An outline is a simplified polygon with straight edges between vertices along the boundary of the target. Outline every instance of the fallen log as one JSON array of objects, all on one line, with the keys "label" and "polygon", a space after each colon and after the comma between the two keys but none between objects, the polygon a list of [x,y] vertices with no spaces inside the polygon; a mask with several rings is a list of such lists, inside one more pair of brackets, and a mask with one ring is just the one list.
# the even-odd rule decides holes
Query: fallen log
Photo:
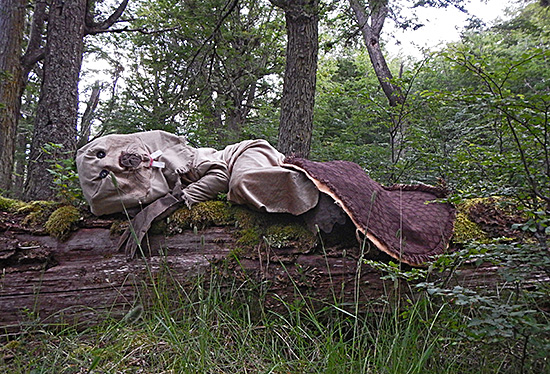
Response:
[{"label": "fallen log", "polygon": [[[347,249],[326,248],[326,253],[301,253],[299,248],[281,248],[275,249],[263,244],[257,245],[257,252],[244,255],[234,262],[236,245],[235,227],[209,227],[199,230],[188,229],[173,236],[151,235],[149,247],[155,251],[150,256],[128,260],[125,254],[115,251],[118,235],[111,234],[108,228],[82,228],[73,233],[67,241],[62,242],[52,237],[24,232],[5,232],[0,247],[1,276],[0,281],[0,330],[12,332],[21,329],[24,323],[38,319],[45,323],[66,323],[71,324],[93,321],[106,312],[113,312],[120,316],[134,305],[141,285],[148,282],[167,267],[180,284],[193,283],[199,275],[207,274],[214,268],[223,269],[224,275],[236,279],[252,279],[259,283],[269,283],[269,291],[283,298],[293,295],[295,285],[312,297],[329,300],[331,290],[344,293],[350,300],[358,259],[342,253]],[[380,297],[385,291],[378,271],[365,269],[361,275],[361,282],[368,286],[368,297]],[[269,307],[276,307],[274,298]]]},{"label": "fallen log", "polygon": [[[239,282],[250,285],[260,296],[264,307],[276,310],[299,297],[315,307],[343,303],[364,303],[404,292],[410,292],[409,285],[402,281],[396,288],[395,282],[382,277],[382,272],[364,263],[364,258],[390,260],[367,242],[359,246],[352,224],[337,227],[332,234],[320,237],[304,234],[296,217],[284,215],[269,215],[252,212],[242,207],[228,215],[227,211],[212,213],[212,206],[227,208],[228,203],[214,202],[206,209],[196,211],[180,210],[150,236],[143,256],[129,260],[124,253],[117,252],[116,245],[125,223],[118,217],[110,220],[79,217],[62,241],[48,234],[41,225],[25,225],[23,215],[3,213],[0,219],[0,335],[19,333],[32,323],[72,325],[88,325],[108,316],[119,318],[144,299],[139,295],[144,286],[167,274],[179,285],[193,287],[199,278],[208,281],[213,274],[229,283]],[[486,263],[479,266],[469,264],[453,275],[453,281],[465,287],[485,287],[498,283],[498,266]]]}]

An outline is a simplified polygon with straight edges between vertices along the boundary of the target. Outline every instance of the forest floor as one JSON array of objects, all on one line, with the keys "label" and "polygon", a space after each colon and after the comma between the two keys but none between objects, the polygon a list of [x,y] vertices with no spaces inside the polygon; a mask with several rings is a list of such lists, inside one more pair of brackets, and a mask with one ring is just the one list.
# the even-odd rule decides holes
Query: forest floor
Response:
[{"label": "forest floor", "polygon": [[[490,206],[480,207],[478,203],[473,209],[484,223],[467,227],[481,237],[462,241],[455,252],[442,257],[428,269],[403,268],[388,261],[368,260],[366,264],[379,270],[390,286],[384,294],[372,300],[358,300],[343,304],[335,299],[320,308],[301,294],[302,288],[295,285],[295,296],[291,301],[280,299],[281,308],[273,309],[262,303],[255,284],[249,279],[229,278],[210,272],[208,280],[197,276],[191,284],[178,283],[178,275],[168,271],[161,277],[156,275],[135,287],[138,302],[121,315],[107,311],[93,324],[46,323],[29,309],[23,330],[0,341],[0,372],[17,373],[402,373],[550,373],[550,287],[548,281],[550,261],[547,251],[533,240],[511,235],[511,219],[492,212]],[[466,262],[499,264],[498,279],[485,287],[471,288],[428,276],[426,272],[449,271],[459,273]],[[0,220],[1,232],[28,231],[29,217],[3,211]],[[398,297],[392,286],[407,280],[409,289]],[[111,226],[105,221],[97,220],[86,225]],[[37,225],[34,233],[45,235],[43,225]],[[495,221],[508,220],[499,231]],[[533,280],[534,273],[547,276]]]}]

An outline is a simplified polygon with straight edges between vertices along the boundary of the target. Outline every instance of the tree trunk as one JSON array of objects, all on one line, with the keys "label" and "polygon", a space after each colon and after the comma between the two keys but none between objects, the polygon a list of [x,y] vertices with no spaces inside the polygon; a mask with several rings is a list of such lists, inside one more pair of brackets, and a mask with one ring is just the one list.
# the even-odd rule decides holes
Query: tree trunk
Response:
[{"label": "tree trunk", "polygon": [[14,177],[12,182],[12,186],[13,196],[18,199],[23,199],[24,183],[24,178],[26,170],[25,150],[28,143],[28,132],[23,131],[19,128],[16,139],[16,148],[18,151],[15,156],[15,170]]},{"label": "tree trunk", "polygon": [[[71,1],[53,0],[50,6],[47,33],[43,79],[40,98],[37,110],[29,160],[28,175],[25,194],[28,199],[47,199],[53,197],[53,175],[48,171],[50,167],[49,162],[72,158],[76,149],[76,139],[77,135],[76,124],[78,113],[78,85],[83,53],[85,29],[85,16],[87,8],[87,0],[77,0]],[[53,151],[51,155],[44,152],[44,147],[49,143],[60,144],[61,148]]]},{"label": "tree trunk", "polygon": [[[51,162],[57,162],[73,158],[77,142],[78,86],[84,48],[84,36],[105,32],[115,23],[125,10],[128,0],[123,0],[118,7],[105,21],[95,23],[89,7],[91,0],[52,0],[49,4],[47,35],[46,45],[44,49],[44,65],[41,92],[36,114],[34,130],[29,158],[28,173],[25,188],[26,199],[48,199],[55,195],[53,176],[48,170]],[[58,144],[61,148],[52,148],[50,155],[44,151],[47,144]]]},{"label": "tree trunk", "polygon": [[241,86],[234,87],[231,93],[231,98],[232,102],[227,111],[227,117],[225,122],[228,133],[227,137],[224,140],[223,144],[232,144],[242,140],[243,127],[246,125],[251,103],[252,103],[255,97],[256,87],[256,82],[239,82]]},{"label": "tree trunk", "polygon": [[77,144],[77,148],[81,147],[88,143],[91,132],[92,121],[94,116],[95,111],[98,105],[102,87],[98,80],[92,88],[90,96],[80,122],[80,130]]},{"label": "tree trunk", "polygon": [[310,151],[313,126],[313,113],[315,98],[317,62],[318,56],[318,38],[319,4],[318,0],[287,1],[281,0],[270,0],[273,4],[282,8],[285,12],[287,35],[286,63],[282,98],[279,131],[278,148],[282,153],[307,158]]},{"label": "tree trunk", "polygon": [[367,12],[358,0],[349,0],[351,8],[354,12],[356,20],[360,29],[372,64],[377,77],[384,93],[392,107],[403,103],[403,98],[400,88],[392,83],[393,76],[382,53],[380,42],[380,35],[389,9],[387,0],[369,0],[369,6],[368,17]]},{"label": "tree trunk", "polygon": [[21,60],[25,10],[27,0],[0,0],[0,35],[0,161],[0,190],[8,191],[11,187],[14,161],[16,132],[21,103],[21,93],[23,85]]}]

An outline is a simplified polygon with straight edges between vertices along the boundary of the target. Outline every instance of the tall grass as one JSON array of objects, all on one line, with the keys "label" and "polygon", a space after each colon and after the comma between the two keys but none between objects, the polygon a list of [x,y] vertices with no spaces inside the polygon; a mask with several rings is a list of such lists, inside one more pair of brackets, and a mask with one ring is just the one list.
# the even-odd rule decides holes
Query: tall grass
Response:
[{"label": "tall grass", "polygon": [[322,310],[313,310],[305,298],[286,304],[280,310],[265,310],[257,289],[250,284],[235,281],[231,284],[214,273],[207,279],[197,278],[191,287],[180,285],[167,270],[162,274],[158,274],[140,288],[139,303],[122,319],[115,320],[106,316],[104,322],[80,332],[68,327],[60,331],[53,331],[38,326],[0,348],[0,372],[13,373],[295,373],[522,373],[543,373],[549,369],[543,358],[538,360],[538,366],[519,365],[513,355],[507,353],[503,344],[492,345],[478,337],[468,338],[467,323],[472,314],[448,302],[420,296],[416,301],[405,299],[395,302],[383,299],[356,306],[358,313],[346,311],[335,303]]}]

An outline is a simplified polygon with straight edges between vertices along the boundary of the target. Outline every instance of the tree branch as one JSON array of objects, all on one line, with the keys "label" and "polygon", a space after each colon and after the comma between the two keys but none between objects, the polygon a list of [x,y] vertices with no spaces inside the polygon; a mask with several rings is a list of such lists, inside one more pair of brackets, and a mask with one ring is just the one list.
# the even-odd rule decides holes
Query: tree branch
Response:
[{"label": "tree branch", "polygon": [[367,33],[369,35],[369,39],[372,33],[372,29],[368,22],[369,17],[366,14],[363,7],[359,3],[357,0],[349,0],[350,6],[354,12],[358,22],[359,26],[359,30],[363,32],[363,34]]},{"label": "tree branch", "polygon": [[[392,83],[393,77],[381,50],[379,40],[384,21],[388,13],[388,9],[387,0],[373,1],[369,2],[370,12],[367,16],[365,7],[356,0],[349,0],[349,4],[353,11],[364,40],[371,61],[377,77],[384,92],[391,106],[393,107],[404,102],[404,97],[401,95],[400,88]],[[370,17],[371,25],[368,22]]]},{"label": "tree branch", "polygon": [[372,22],[371,26],[372,28],[372,32],[379,38],[380,34],[389,11],[387,1],[382,1],[372,6],[371,13],[371,18]]},{"label": "tree branch", "polygon": [[188,74],[191,66],[192,66],[204,47],[212,40],[223,24],[225,20],[234,10],[238,4],[238,0],[232,0],[226,4],[223,8],[228,10],[222,16],[216,25],[209,37],[205,40],[192,57],[186,68],[185,75],[186,77]]},{"label": "tree branch", "polygon": [[32,68],[35,63],[44,57],[44,48],[41,47],[44,27],[45,22],[48,17],[46,10],[47,5],[46,1],[40,0],[36,2],[32,21],[28,45],[21,59],[21,62],[23,66],[23,78],[25,81]]},{"label": "tree branch", "polygon": [[35,63],[43,59],[45,55],[45,49],[42,47],[34,49],[33,49],[26,52],[22,57],[22,63],[24,71],[22,75],[27,76],[30,71]]},{"label": "tree branch", "polygon": [[150,31],[145,28],[138,28],[134,29],[127,27],[122,27],[124,28],[114,29],[98,30],[94,30],[94,32],[88,35],[95,35],[103,33],[111,33],[132,32],[138,32],[143,34],[147,34],[147,35],[160,33],[170,31],[176,30],[180,27],[175,27],[164,29],[154,30]]},{"label": "tree branch", "polygon": [[117,9],[105,20],[101,22],[94,22],[93,17],[88,9],[86,16],[86,21],[85,26],[87,35],[94,35],[107,30],[119,19],[126,8],[129,0],[123,0],[119,5]]},{"label": "tree branch", "polygon": [[77,147],[79,148],[83,146],[88,142],[90,133],[93,116],[96,109],[99,103],[100,94],[102,88],[99,82],[96,82],[93,87],[83,115],[81,119],[80,126],[80,130],[78,142]]}]

